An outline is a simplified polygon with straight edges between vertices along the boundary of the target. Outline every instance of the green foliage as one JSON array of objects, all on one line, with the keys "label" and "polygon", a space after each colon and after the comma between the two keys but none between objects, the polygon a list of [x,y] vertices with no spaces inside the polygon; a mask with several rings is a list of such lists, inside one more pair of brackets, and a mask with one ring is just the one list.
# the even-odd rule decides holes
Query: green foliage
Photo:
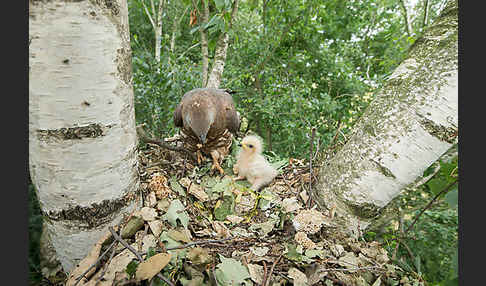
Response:
[{"label": "green foliage", "polygon": [[36,192],[34,186],[31,184],[29,184],[28,189],[28,220],[29,242],[29,253],[28,257],[29,273],[29,281],[32,283],[39,283],[42,279],[42,275],[40,271],[40,256],[39,252],[40,244],[40,239],[42,232],[42,218],[40,206],[38,201]]},{"label": "green foliage", "polygon": [[[457,285],[458,274],[457,270],[458,236],[458,210],[457,205],[458,189],[456,184],[445,195],[441,195],[435,203],[421,215],[417,222],[405,236],[412,238],[404,240],[409,249],[401,245],[397,253],[397,263],[404,269],[410,272],[414,272],[433,285]],[[440,163],[440,171],[420,189],[418,193],[409,194],[403,201],[402,209],[412,206],[417,209],[404,219],[404,229],[408,228],[426,205],[438,194],[456,180],[458,175],[457,170],[458,157],[455,156]],[[400,235],[392,228],[382,236],[386,244],[391,256],[394,251],[397,241],[393,239]],[[432,166],[424,173],[425,177],[433,172],[436,166]],[[374,234],[370,233],[365,236],[369,239],[374,239]]]},{"label": "green foliage", "polygon": [[134,277],[136,272],[136,270],[139,264],[137,261],[133,260],[127,265],[127,266],[125,270],[129,277]]}]

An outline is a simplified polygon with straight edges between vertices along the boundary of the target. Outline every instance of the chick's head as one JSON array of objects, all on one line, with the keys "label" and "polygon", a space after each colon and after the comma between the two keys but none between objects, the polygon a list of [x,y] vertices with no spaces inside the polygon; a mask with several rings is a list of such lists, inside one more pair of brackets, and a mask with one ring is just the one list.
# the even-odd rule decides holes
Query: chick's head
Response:
[{"label": "chick's head", "polygon": [[246,153],[247,154],[261,154],[263,146],[260,138],[254,135],[249,135],[245,137],[241,141],[240,145],[242,148],[242,152]]}]

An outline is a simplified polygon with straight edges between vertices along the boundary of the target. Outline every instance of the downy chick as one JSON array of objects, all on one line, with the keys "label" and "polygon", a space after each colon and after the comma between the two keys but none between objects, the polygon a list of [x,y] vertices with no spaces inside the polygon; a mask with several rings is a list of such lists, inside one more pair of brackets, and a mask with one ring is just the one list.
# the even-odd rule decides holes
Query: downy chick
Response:
[{"label": "downy chick", "polygon": [[278,174],[277,170],[268,163],[261,153],[263,148],[261,140],[256,136],[251,135],[244,137],[239,145],[243,148],[241,150],[237,156],[237,161],[233,168],[234,173],[239,176],[233,180],[241,180],[246,178],[252,185],[251,188],[257,192],[262,187],[269,184]]}]

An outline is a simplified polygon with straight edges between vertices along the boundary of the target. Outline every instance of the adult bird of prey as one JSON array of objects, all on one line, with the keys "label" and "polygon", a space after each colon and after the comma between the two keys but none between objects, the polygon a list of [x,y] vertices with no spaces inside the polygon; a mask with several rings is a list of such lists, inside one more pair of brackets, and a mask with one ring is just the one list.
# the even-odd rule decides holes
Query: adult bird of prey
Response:
[{"label": "adult bird of prey", "polygon": [[210,88],[197,88],[185,93],[173,114],[174,123],[176,127],[181,127],[181,135],[183,139],[185,148],[190,151],[196,153],[198,164],[200,164],[203,158],[201,153],[210,155],[213,161],[211,170],[217,169],[221,174],[225,174],[220,165],[224,157],[228,154],[232,143],[233,133],[235,136],[240,126],[240,117],[235,108],[233,98],[226,90]]}]

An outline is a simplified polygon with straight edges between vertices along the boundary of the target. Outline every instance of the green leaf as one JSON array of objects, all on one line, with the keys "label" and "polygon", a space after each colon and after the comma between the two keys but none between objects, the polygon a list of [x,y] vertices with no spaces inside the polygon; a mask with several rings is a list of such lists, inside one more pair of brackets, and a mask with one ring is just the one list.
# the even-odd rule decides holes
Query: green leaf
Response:
[{"label": "green leaf", "polygon": [[221,12],[225,5],[225,1],[223,0],[214,0],[216,7],[219,12]]},{"label": "green leaf", "polygon": [[158,253],[156,252],[154,247],[149,247],[147,251],[147,254],[146,259],[147,259],[155,255],[156,254]]},{"label": "green leaf", "polygon": [[231,191],[232,179],[229,177],[225,177],[224,179],[214,185],[211,191],[215,193],[219,193],[227,191]]},{"label": "green leaf", "polygon": [[234,203],[235,205],[234,199],[232,195],[226,196],[224,196],[222,201],[219,201],[214,209],[214,217],[215,219],[220,221],[224,221],[229,214],[233,213]]},{"label": "green leaf", "polygon": [[128,277],[133,277],[135,275],[137,267],[138,267],[139,263],[137,261],[133,260],[126,266],[125,272],[130,276]]},{"label": "green leaf", "polygon": [[186,195],[185,191],[182,187],[177,180],[178,179],[174,176],[173,176],[169,179],[169,183],[172,190],[176,191],[179,195],[184,196]]},{"label": "green leaf", "polygon": [[445,195],[445,199],[446,201],[452,209],[458,205],[458,190],[459,189],[455,188],[454,189],[450,191]]},{"label": "green leaf", "polygon": [[204,30],[216,24],[220,18],[218,15],[214,15],[207,23],[203,25],[203,28]]},{"label": "green leaf", "polygon": [[200,29],[201,27],[202,26],[198,25],[194,27],[190,30],[190,33],[191,35]]},{"label": "green leaf", "polygon": [[303,260],[302,254],[298,253],[296,245],[292,244],[287,244],[287,249],[288,249],[287,253],[284,254],[285,257],[291,260],[299,262]]},{"label": "green leaf", "polygon": [[414,264],[418,274],[421,275],[421,262],[420,255],[417,254],[415,258]]},{"label": "green leaf", "polygon": [[172,226],[176,227],[177,225],[177,220],[179,220],[182,225],[186,228],[187,228],[189,220],[189,216],[185,210],[185,208],[181,202],[179,202],[181,201],[177,199],[173,201],[172,201],[166,214],[164,216],[163,214],[163,219],[167,220]]},{"label": "green leaf", "polygon": [[217,285],[238,285],[245,282],[244,280],[250,278],[248,270],[238,261],[232,258],[227,258],[219,254],[221,262],[216,266],[215,275]]}]

